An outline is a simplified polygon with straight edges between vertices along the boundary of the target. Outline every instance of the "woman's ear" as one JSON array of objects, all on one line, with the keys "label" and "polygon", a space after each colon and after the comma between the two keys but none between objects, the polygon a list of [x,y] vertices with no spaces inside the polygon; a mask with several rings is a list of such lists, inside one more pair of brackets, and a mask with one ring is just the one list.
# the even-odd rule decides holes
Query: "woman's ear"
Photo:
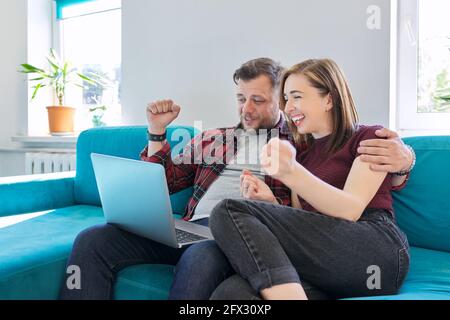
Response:
[{"label": "woman's ear", "polygon": [[324,97],[323,102],[323,107],[324,107],[326,112],[328,112],[332,110],[333,108],[333,102],[332,97],[330,93],[329,93]]}]

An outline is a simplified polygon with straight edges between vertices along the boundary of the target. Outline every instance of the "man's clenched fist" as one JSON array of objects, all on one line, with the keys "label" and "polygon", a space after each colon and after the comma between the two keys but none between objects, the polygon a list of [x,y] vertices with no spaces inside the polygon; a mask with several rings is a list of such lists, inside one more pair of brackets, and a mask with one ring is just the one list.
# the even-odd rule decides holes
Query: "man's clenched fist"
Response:
[{"label": "man's clenched fist", "polygon": [[166,128],[173,120],[177,118],[179,114],[181,109],[179,105],[175,104],[172,100],[163,100],[159,101],[156,101],[149,104],[146,109],[147,119],[149,127],[149,132],[155,134],[162,134],[165,132]]}]

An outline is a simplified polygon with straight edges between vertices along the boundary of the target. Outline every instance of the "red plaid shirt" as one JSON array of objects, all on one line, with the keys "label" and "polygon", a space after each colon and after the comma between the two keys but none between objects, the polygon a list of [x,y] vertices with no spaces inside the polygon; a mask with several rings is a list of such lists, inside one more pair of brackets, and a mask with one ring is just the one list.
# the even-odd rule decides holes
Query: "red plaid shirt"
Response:
[{"label": "red plaid shirt", "polygon": [[[226,163],[232,159],[237,153],[237,139],[235,135],[236,130],[242,128],[238,126],[234,128],[225,128],[210,130],[203,132],[197,136],[186,146],[181,154],[172,158],[170,145],[166,142],[161,150],[148,158],[148,145],[140,154],[141,160],[149,162],[158,163],[164,166],[170,195],[190,187],[194,188],[193,196],[188,201],[183,218],[184,220],[188,220],[192,218],[195,209],[200,200],[209,188],[216,180],[226,167]],[[265,182],[270,188],[280,203],[287,206],[291,205],[291,193],[290,189],[280,182],[266,175]],[[268,141],[272,138],[274,129],[280,139],[288,140],[293,144],[293,139],[283,115],[275,128],[268,131]]]}]

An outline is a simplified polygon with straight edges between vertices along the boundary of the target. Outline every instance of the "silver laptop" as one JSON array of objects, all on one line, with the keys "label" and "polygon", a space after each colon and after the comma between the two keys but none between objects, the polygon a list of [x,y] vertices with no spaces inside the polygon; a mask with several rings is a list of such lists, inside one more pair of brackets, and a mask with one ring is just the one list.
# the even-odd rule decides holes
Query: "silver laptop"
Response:
[{"label": "silver laptop", "polygon": [[91,157],[104,213],[107,223],[113,224],[125,230],[169,246],[177,248],[198,242],[213,239],[209,228],[194,223],[176,219],[173,217],[164,167],[158,164],[98,154],[92,153]]}]

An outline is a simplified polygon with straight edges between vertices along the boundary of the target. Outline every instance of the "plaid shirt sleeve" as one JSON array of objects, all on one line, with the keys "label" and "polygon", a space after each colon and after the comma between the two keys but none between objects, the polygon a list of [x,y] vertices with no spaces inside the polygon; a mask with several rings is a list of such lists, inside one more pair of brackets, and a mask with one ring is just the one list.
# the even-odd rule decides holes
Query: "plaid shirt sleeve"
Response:
[{"label": "plaid shirt sleeve", "polygon": [[277,200],[279,204],[286,206],[291,206],[291,201],[290,194],[289,196],[285,196],[281,198],[282,197],[276,197]]},{"label": "plaid shirt sleeve", "polygon": [[172,150],[169,143],[165,142],[162,149],[157,152],[148,158],[148,146],[141,152],[140,157],[142,161],[162,164],[165,169],[165,171],[169,192],[171,194],[172,194],[193,186],[194,184],[194,180],[198,166],[195,161],[195,153],[191,152],[195,149],[196,143],[196,138],[194,138],[184,149],[182,153],[172,158]]},{"label": "plaid shirt sleeve", "polygon": [[279,181],[269,178],[270,187],[272,190],[277,201],[280,205],[289,206],[291,206],[291,190],[287,187],[285,186]]}]

